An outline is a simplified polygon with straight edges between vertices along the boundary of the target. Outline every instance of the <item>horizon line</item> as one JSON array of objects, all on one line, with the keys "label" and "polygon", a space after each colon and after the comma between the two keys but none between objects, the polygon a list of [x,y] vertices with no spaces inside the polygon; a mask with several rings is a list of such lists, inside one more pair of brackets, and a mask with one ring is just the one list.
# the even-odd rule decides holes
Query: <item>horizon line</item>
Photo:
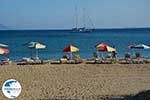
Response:
[{"label": "horizon line", "polygon": [[[48,31],[69,31],[72,29],[66,29],[68,28],[64,29],[59,28],[57,29],[0,29],[0,31],[45,31],[43,30]],[[127,27],[125,28],[95,28],[95,30],[117,30],[122,29],[120,30],[129,29],[150,29],[150,27]]]}]

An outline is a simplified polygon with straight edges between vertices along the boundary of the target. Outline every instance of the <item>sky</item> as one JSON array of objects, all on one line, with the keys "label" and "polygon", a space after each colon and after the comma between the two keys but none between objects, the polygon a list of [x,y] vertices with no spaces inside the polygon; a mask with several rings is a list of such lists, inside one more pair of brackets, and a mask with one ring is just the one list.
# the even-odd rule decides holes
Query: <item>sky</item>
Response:
[{"label": "sky", "polygon": [[7,27],[7,29],[69,29],[74,27],[75,25],[75,6],[77,6],[78,20],[79,24],[82,28],[83,16],[83,8],[85,8],[85,15],[89,16],[93,23],[95,28],[121,28],[146,27],[150,27],[150,0],[0,0],[0,26]]}]

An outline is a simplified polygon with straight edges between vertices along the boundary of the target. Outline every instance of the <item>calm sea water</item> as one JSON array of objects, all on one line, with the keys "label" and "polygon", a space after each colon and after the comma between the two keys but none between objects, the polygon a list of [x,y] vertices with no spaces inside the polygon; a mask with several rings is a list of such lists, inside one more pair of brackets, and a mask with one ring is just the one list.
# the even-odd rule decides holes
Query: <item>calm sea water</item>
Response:
[{"label": "calm sea water", "polygon": [[[133,50],[128,50],[128,45],[133,44],[139,44],[141,43],[150,45],[150,29],[114,29],[116,30],[110,29],[112,30],[98,30],[92,33],[71,33],[68,31],[0,31],[0,43],[8,44],[9,46],[10,53],[7,55],[0,55],[0,58],[7,57],[14,60],[19,59],[23,57],[29,57],[30,55],[30,51],[27,47],[23,46],[23,44],[29,41],[39,41],[43,43],[47,46],[47,48],[43,50],[39,50],[40,54],[38,55],[42,58],[47,59],[56,59],[62,57],[63,53],[62,51],[65,46],[71,43],[80,48],[80,52],[79,53],[82,58],[88,58],[92,57],[92,53],[95,51],[96,51],[95,45],[99,43],[104,43],[102,42],[112,45],[110,46],[115,46],[117,49],[117,54],[120,58],[120,56],[124,56],[125,52],[130,51],[132,55],[134,51]],[[140,52],[142,55],[143,56],[150,57],[150,50],[135,50],[136,52]]]}]

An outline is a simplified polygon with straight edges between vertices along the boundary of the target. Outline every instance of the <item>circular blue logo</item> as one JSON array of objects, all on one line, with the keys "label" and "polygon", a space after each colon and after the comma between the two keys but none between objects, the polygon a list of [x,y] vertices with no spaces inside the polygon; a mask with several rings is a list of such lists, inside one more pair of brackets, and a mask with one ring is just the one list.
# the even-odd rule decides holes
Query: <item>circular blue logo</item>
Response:
[{"label": "circular blue logo", "polygon": [[13,79],[8,79],[10,80],[5,81],[2,87],[2,91],[4,95],[8,98],[13,99],[19,96],[21,92],[21,88],[22,89],[20,84],[17,80]]}]

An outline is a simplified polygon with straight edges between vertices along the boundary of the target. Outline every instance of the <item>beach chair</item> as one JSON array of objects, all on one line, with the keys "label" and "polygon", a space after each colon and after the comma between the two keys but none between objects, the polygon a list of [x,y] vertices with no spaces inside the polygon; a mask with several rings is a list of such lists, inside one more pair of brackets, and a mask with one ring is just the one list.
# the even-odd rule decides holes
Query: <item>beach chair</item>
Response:
[{"label": "beach chair", "polygon": [[17,62],[17,65],[33,65],[46,64],[50,62],[49,60],[42,60],[37,57],[33,57],[29,58],[23,57],[22,60]]},{"label": "beach chair", "polygon": [[24,57],[21,59],[21,60],[16,62],[18,66],[19,65],[28,65],[33,63],[35,61],[30,58]]},{"label": "beach chair", "polygon": [[103,58],[101,64],[112,64],[112,58]]},{"label": "beach chair", "polygon": [[141,64],[145,63],[144,58],[142,58],[140,53],[135,53],[135,58],[132,59],[134,65],[135,64]]},{"label": "beach chair", "polygon": [[86,59],[84,62],[87,64],[101,64],[102,60],[99,58],[92,58],[90,59]]},{"label": "beach chair", "polygon": [[144,62],[148,64],[149,62],[150,64],[150,58],[146,58],[145,57]]},{"label": "beach chair", "polygon": [[68,60],[67,58],[60,58],[60,63],[62,64],[66,64]]},{"label": "beach chair", "polygon": [[73,59],[75,62],[75,64],[78,64],[83,63],[83,59],[79,57],[81,56],[79,54],[77,55],[73,55]]},{"label": "beach chair", "polygon": [[53,60],[49,62],[52,64],[61,64],[61,61],[59,60]]},{"label": "beach chair", "polygon": [[120,64],[132,64],[133,62],[131,58],[131,55],[128,53],[127,52],[124,56],[124,58],[120,58],[118,62]]},{"label": "beach chair", "polygon": [[3,58],[1,61],[1,65],[7,65],[11,64],[11,62],[9,58]]},{"label": "beach chair", "polygon": [[85,63],[88,64],[95,64],[95,60],[93,59],[86,59]]},{"label": "beach chair", "polygon": [[102,60],[98,55],[98,53],[96,52],[94,52],[92,58],[86,59],[85,62],[87,64],[101,64]]}]

